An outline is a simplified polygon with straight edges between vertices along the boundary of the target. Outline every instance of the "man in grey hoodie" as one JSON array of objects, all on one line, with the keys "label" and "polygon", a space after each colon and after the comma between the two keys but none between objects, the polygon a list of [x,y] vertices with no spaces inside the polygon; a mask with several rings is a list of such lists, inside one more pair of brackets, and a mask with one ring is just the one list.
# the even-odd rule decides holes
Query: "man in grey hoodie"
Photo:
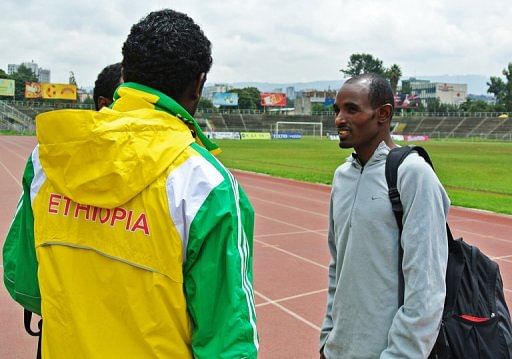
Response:
[{"label": "man in grey hoodie", "polygon": [[340,148],[354,148],[355,152],[335,172],[332,185],[328,241],[331,257],[327,308],[320,339],[320,358],[427,358],[438,335],[445,298],[445,277],[448,254],[445,224],[450,202],[436,175],[427,163],[415,152],[406,158],[399,169],[397,183],[404,209],[402,238],[403,256],[402,266],[405,284],[403,305],[399,305],[398,275],[399,232],[389,199],[384,169],[387,155],[395,145],[391,139],[390,130],[394,99],[389,83],[379,75],[365,74],[348,79],[338,93],[334,107]]}]

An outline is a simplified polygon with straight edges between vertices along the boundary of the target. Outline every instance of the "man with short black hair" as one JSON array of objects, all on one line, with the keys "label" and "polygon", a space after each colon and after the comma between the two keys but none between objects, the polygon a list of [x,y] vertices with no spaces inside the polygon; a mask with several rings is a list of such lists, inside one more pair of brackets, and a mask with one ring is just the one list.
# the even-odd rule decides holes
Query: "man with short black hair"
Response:
[{"label": "man with short black hair", "polygon": [[113,101],[113,95],[116,89],[122,81],[121,63],[114,63],[116,64],[109,65],[104,68],[97,77],[93,91],[93,98],[96,110],[98,111],[105,106],[109,106]]},{"label": "man with short black hair", "polygon": [[445,280],[448,253],[445,223],[449,205],[449,200],[433,169],[415,152],[405,159],[398,171],[398,188],[404,209],[402,237],[403,259],[401,264],[405,286],[403,306],[399,301],[399,231],[388,195],[388,188],[384,172],[387,155],[394,145],[390,132],[390,124],[393,113],[393,94],[387,81],[376,74],[364,74],[347,80],[338,93],[334,107],[340,148],[354,148],[355,152],[335,171],[331,193],[328,243],[331,255],[327,308],[320,339],[320,357],[325,358],[427,358],[434,344],[440,327],[446,289]]},{"label": "man with short black hair", "polygon": [[44,113],[37,118],[38,143],[25,170],[23,185],[24,192],[4,247],[4,281],[13,298],[43,318],[42,357],[67,358],[257,358],[258,342],[252,281],[252,266],[254,213],[250,202],[232,174],[211,153],[219,148],[204,135],[193,117],[212,61],[210,43],[197,24],[186,15],[172,10],[161,10],[149,14],[133,27],[123,47],[124,82],[116,90],[111,108],[103,107],[99,112],[70,110]]}]

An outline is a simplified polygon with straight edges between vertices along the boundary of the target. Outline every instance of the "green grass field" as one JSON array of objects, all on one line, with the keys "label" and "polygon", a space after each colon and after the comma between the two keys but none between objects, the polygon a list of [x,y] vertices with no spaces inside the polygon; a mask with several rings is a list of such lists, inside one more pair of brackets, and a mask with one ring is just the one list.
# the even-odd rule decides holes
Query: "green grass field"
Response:
[{"label": "green grass field", "polygon": [[[512,142],[476,142],[431,140],[427,142],[417,143],[427,149],[434,163],[438,176],[448,192],[453,205],[483,209],[503,213],[512,214]],[[277,140],[273,141],[257,140],[236,141],[228,140],[217,141],[223,151],[219,157],[227,167],[251,171],[316,183],[330,184],[334,171],[350,154],[352,150],[343,150],[338,147],[337,141],[303,139],[301,140]]]}]

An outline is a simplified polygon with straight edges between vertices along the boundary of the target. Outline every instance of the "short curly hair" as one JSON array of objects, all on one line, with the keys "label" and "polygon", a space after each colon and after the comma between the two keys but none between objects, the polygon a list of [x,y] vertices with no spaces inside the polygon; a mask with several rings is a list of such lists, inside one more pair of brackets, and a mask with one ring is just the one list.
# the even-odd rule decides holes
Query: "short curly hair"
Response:
[{"label": "short curly hair", "polygon": [[377,74],[373,73],[365,73],[363,74],[357,75],[349,79],[344,83],[348,84],[353,83],[363,80],[367,80],[370,82],[368,95],[370,103],[373,109],[375,109],[385,104],[390,104],[394,111],[394,97],[389,81],[383,77]]},{"label": "short curly hair", "polygon": [[198,25],[189,17],[185,14],[168,9],[150,13],[138,23],[132,26],[130,33],[122,48],[123,60],[123,76],[125,82],[136,82],[154,88],[175,99],[179,99],[184,93],[187,87],[202,73],[206,73],[210,70],[212,62],[211,51],[211,44]]},{"label": "short curly hair", "polygon": [[104,68],[97,77],[93,91],[93,98],[96,110],[99,110],[98,105],[98,98],[102,96],[111,100],[113,99],[113,95],[116,89],[119,85],[121,81],[121,63],[115,63]]}]

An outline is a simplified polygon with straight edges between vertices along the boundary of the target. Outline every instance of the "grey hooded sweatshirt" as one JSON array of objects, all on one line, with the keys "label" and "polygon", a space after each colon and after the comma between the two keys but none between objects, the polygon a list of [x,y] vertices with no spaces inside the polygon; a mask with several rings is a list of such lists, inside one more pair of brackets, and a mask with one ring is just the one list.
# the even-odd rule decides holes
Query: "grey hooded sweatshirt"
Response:
[{"label": "grey hooded sweatshirt", "polygon": [[332,258],[329,268],[329,284],[327,310],[321,332],[320,345],[327,359],[342,358],[426,358],[434,345],[439,330],[446,291],[445,280],[448,252],[445,223],[449,207],[449,198],[430,166],[415,151],[408,156],[399,168],[397,184],[404,210],[403,231],[401,241],[404,252],[402,265],[405,283],[404,304],[398,308],[398,243],[399,231],[390,203],[384,169],[389,148],[383,141],[363,168],[354,154],[335,171],[332,187],[328,244]]}]

